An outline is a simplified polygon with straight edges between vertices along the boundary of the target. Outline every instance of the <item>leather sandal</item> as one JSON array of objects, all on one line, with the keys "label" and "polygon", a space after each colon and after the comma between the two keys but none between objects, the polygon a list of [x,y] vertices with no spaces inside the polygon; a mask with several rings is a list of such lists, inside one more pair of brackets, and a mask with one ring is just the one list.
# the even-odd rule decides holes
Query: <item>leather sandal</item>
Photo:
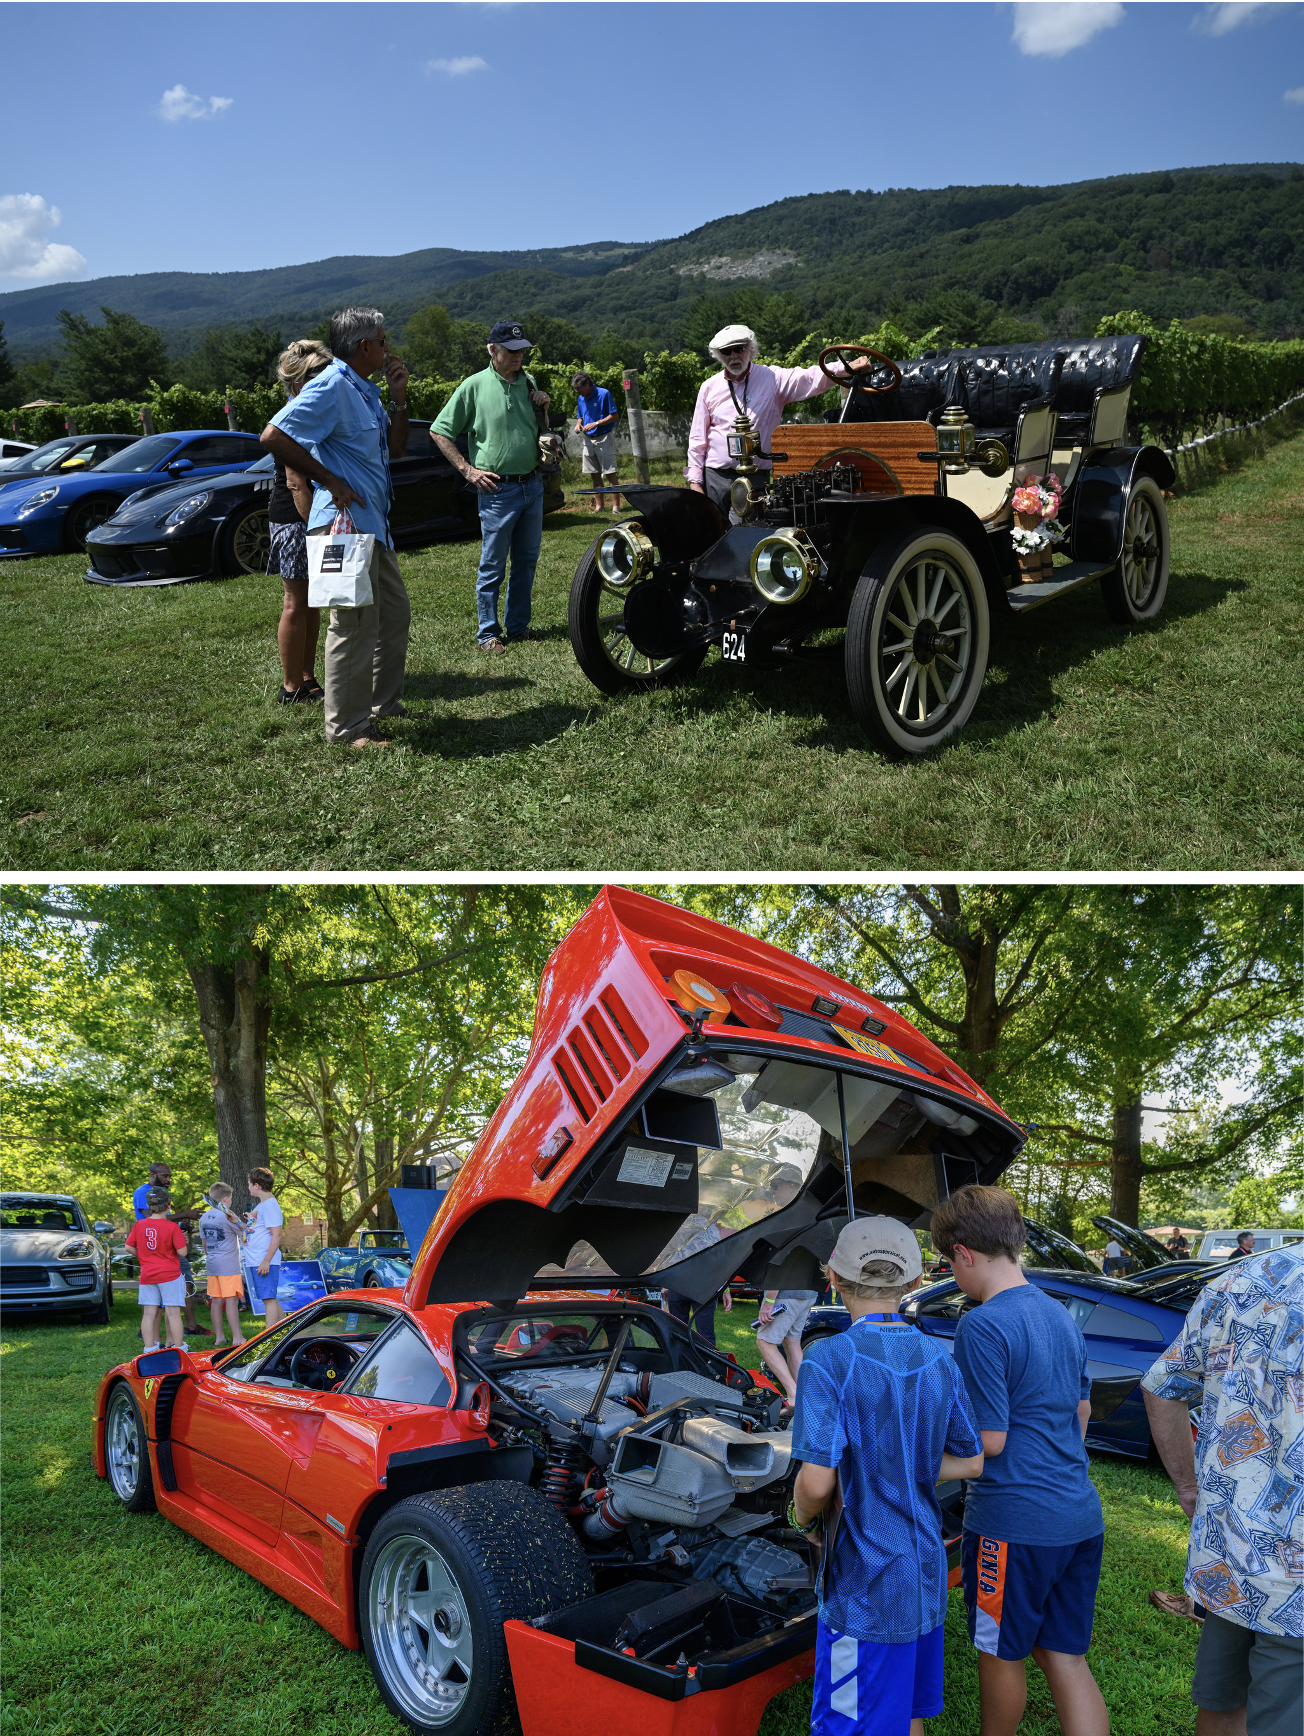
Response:
[{"label": "leather sandal", "polygon": [[1163,1613],[1192,1620],[1198,1625],[1203,1625],[1203,1618],[1196,1614],[1193,1598],[1188,1594],[1176,1594],[1161,1590],[1151,1590],[1148,1595],[1148,1601]]}]

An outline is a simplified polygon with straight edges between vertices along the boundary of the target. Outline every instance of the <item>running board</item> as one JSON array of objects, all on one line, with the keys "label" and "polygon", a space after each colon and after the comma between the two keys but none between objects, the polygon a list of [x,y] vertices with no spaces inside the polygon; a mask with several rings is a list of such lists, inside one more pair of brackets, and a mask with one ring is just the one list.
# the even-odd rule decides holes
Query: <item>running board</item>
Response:
[{"label": "running board", "polygon": [[1017,584],[1005,592],[1008,605],[1016,613],[1025,612],[1060,596],[1113,570],[1114,562],[1103,566],[1096,562],[1079,560],[1056,568],[1052,579],[1038,582]]}]

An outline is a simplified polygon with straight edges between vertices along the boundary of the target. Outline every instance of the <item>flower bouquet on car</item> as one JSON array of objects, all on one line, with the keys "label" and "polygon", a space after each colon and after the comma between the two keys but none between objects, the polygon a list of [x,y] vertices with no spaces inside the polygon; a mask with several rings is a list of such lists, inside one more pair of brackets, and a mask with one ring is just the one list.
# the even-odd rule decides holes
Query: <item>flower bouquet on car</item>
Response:
[{"label": "flower bouquet on car", "polygon": [[1051,471],[1040,477],[1027,477],[1013,493],[1012,503],[1016,524],[1010,535],[1022,583],[1029,583],[1051,578],[1053,570],[1052,548],[1064,540],[1064,528],[1057,522],[1063,485],[1055,472]]}]

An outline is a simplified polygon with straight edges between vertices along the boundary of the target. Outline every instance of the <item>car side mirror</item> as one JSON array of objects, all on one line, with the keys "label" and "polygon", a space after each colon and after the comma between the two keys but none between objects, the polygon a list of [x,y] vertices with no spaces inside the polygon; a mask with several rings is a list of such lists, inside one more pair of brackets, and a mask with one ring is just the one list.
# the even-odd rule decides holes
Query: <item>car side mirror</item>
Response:
[{"label": "car side mirror", "polygon": [[195,468],[192,460],[180,458],[169,463],[166,467],[167,472],[174,477],[182,476]]},{"label": "car side mirror", "polygon": [[193,1365],[192,1359],[187,1352],[177,1348],[166,1348],[158,1351],[139,1354],[135,1360],[137,1373],[143,1377],[160,1377],[191,1372]]},{"label": "car side mirror", "polygon": [[100,1220],[93,1223],[93,1230],[95,1234],[100,1235],[112,1234],[113,1225],[106,1221]]}]

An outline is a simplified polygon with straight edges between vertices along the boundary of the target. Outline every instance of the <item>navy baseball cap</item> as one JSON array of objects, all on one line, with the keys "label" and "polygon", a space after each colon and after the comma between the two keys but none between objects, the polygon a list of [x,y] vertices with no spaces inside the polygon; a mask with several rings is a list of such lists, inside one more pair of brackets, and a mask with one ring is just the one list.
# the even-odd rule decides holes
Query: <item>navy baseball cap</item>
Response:
[{"label": "navy baseball cap", "polygon": [[519,350],[533,347],[531,341],[525,336],[522,326],[516,322],[503,320],[496,323],[489,333],[489,343],[511,350]]}]

